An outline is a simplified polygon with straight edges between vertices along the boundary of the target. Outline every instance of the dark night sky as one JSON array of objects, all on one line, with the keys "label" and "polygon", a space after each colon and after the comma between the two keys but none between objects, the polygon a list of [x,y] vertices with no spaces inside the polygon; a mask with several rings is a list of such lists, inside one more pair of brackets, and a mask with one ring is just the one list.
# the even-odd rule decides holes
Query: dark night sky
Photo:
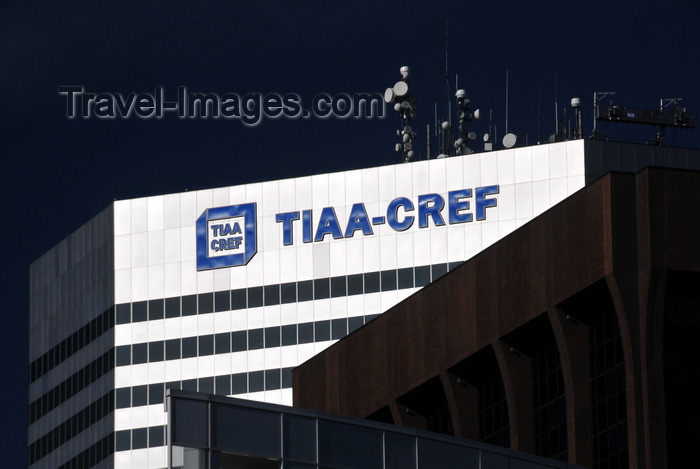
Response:
[{"label": "dark night sky", "polygon": [[[399,79],[399,66],[410,65],[412,72],[411,91],[416,99],[418,114],[414,121],[420,151],[425,154],[425,125],[433,123],[434,105],[444,111],[445,21],[449,20],[449,60],[451,93],[456,73],[472,101],[487,116],[490,109],[500,137],[505,132],[506,70],[509,77],[509,130],[537,142],[539,101],[542,140],[554,131],[555,100],[571,119],[570,98],[582,98],[585,132],[591,131],[593,91],[616,91],[615,103],[646,108],[658,108],[660,98],[683,98],[688,111],[700,113],[700,4],[695,0],[622,0],[567,2],[497,0],[466,2],[440,0],[433,2],[306,1],[229,2],[127,1],[109,3],[10,1],[0,6],[0,225],[1,257],[0,356],[2,360],[1,441],[4,467],[26,466],[28,265],[114,200],[395,163],[401,160],[393,148],[399,116],[387,106],[384,119],[268,119],[253,128],[228,119],[178,119],[173,113],[162,119],[67,119],[65,98],[57,93],[60,85],[78,85],[95,92],[144,93],[163,85],[167,99],[173,97],[178,86],[209,93],[297,93],[308,103],[316,93],[382,92]],[[645,142],[656,130],[619,125],[601,129],[621,138]],[[681,146],[700,147],[697,131],[668,132],[668,142]],[[471,126],[480,135],[489,129],[487,119]],[[481,149],[480,138],[471,147]]]}]

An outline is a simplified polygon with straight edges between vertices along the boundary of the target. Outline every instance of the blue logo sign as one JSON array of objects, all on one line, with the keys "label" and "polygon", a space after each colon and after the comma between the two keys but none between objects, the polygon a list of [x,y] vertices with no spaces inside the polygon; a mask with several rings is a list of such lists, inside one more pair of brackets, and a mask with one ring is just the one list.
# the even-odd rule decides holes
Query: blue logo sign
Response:
[{"label": "blue logo sign", "polygon": [[197,248],[197,270],[205,270],[217,268],[246,265],[257,252],[256,209],[256,203],[242,204],[208,209],[197,219],[196,226]]}]

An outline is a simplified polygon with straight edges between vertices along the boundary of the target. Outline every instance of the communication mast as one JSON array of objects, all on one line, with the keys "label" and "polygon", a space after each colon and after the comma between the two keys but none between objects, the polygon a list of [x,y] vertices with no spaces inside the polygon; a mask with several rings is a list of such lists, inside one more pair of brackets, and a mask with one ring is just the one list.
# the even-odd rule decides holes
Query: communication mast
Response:
[{"label": "communication mast", "polygon": [[411,118],[415,116],[414,103],[413,97],[409,95],[409,84],[410,70],[408,66],[402,66],[400,69],[401,79],[392,87],[385,90],[384,98],[386,103],[394,103],[394,110],[400,113],[401,121],[401,129],[397,130],[397,135],[400,139],[400,143],[395,144],[395,150],[402,153],[404,162],[409,162],[413,161],[415,156],[414,143],[416,135],[411,126]]}]

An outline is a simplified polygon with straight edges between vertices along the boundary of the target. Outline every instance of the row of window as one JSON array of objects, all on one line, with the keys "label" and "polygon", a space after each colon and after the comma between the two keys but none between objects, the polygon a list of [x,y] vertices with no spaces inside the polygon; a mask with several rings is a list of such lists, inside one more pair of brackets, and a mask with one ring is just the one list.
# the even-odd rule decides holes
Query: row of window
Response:
[{"label": "row of window", "polygon": [[110,308],[95,318],[38,358],[30,363],[29,370],[30,383],[35,381],[59,364],[64,361],[95,340],[114,326],[114,309]]},{"label": "row of window", "polygon": [[342,338],[379,315],[368,315],[355,317],[287,325],[198,336],[118,346],[116,353],[116,366],[124,366],[213,355],[235,352],[334,340]]},{"label": "row of window", "polygon": [[456,262],[397,269],[279,284],[213,292],[130,303],[116,305],[116,324],[123,324],[184,316],[300,302],[412,288],[424,286],[457,267],[462,262]]},{"label": "row of window", "polygon": [[165,446],[165,426],[150,427],[139,428],[117,431],[115,437],[115,447],[116,451],[126,451],[154,447],[158,447]]},{"label": "row of window", "polygon": [[[159,404],[163,404],[166,389],[176,389],[222,395],[237,395],[256,392],[292,388],[292,367],[277,369],[272,369],[163,383],[157,383],[129,388],[120,388],[105,395],[31,444],[29,448],[29,461],[31,465],[51,452],[116,409]],[[117,432],[117,451],[159,446],[163,446],[165,439],[155,429],[164,427],[153,427],[149,429],[138,429]],[[131,447],[124,446],[128,440]]]},{"label": "row of window", "polygon": [[293,367],[263,370],[251,372],[246,372],[162,383],[123,388],[117,388],[116,393],[116,409],[150,405],[163,404],[166,389],[176,389],[221,395],[237,395],[256,392],[292,388],[292,373]]},{"label": "row of window", "polygon": [[110,434],[88,448],[67,462],[58,467],[57,469],[81,469],[93,467],[114,453],[114,433],[110,433]]},{"label": "row of window", "polygon": [[94,382],[108,372],[114,368],[114,348],[110,350],[81,369],[52,389],[34,401],[29,406],[29,416],[30,424],[34,422]]},{"label": "row of window", "polygon": [[33,464],[48,454],[97,422],[113,411],[114,407],[115,395],[114,391],[111,391],[102,397],[34,442],[29,447],[29,465]]}]

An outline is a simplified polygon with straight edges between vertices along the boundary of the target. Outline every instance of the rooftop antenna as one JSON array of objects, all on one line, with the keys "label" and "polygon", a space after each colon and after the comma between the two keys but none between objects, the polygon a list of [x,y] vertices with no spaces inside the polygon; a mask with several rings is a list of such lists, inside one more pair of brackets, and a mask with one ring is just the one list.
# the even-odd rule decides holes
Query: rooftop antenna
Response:
[{"label": "rooftop antenna", "polygon": [[557,78],[557,73],[555,72],[554,82],[555,100],[555,135],[559,135],[559,128],[558,107],[558,99]]},{"label": "rooftop antenna", "polygon": [[509,72],[510,71],[506,70],[506,87],[505,91],[506,103],[505,124],[505,129],[506,135],[508,132],[508,109],[509,103],[508,105],[509,99]]},{"label": "rooftop antenna", "polygon": [[449,63],[448,59],[449,55],[448,42],[449,44],[448,25],[448,19],[445,22],[445,106],[445,110],[447,117],[443,119],[438,130],[441,136],[440,153],[439,157],[445,157],[452,155],[450,145],[452,139],[451,126],[451,108],[450,97],[449,74]]},{"label": "rooftop antenna", "polygon": [[505,134],[503,138],[502,143],[505,148],[512,148],[516,145],[517,141],[517,136],[508,132],[508,110],[509,106],[508,102],[509,92],[509,72],[510,71],[506,70],[506,111],[505,130]]},{"label": "rooftop antenna", "polygon": [[408,66],[402,66],[400,69],[401,79],[391,88],[387,88],[384,95],[385,102],[390,103],[394,102],[394,110],[400,113],[401,121],[401,129],[396,131],[402,142],[395,144],[395,150],[402,152],[404,162],[412,162],[415,156],[415,152],[413,145],[416,135],[413,131],[411,125],[411,118],[415,116],[414,103],[413,97],[409,95],[409,84],[410,70]]},{"label": "rooftop antenna", "polygon": [[464,155],[474,153],[471,149],[467,147],[468,140],[476,140],[476,134],[472,131],[468,131],[467,127],[467,123],[474,119],[478,120],[480,117],[480,110],[471,111],[469,107],[470,101],[467,97],[465,89],[458,89],[455,94],[457,101],[457,108],[459,124],[459,136],[454,143],[454,147],[457,155]]},{"label": "rooftop antenna", "polygon": [[538,98],[537,119],[537,125],[538,123],[537,132],[537,144],[539,145],[541,142],[541,85],[542,84],[538,83]]}]

